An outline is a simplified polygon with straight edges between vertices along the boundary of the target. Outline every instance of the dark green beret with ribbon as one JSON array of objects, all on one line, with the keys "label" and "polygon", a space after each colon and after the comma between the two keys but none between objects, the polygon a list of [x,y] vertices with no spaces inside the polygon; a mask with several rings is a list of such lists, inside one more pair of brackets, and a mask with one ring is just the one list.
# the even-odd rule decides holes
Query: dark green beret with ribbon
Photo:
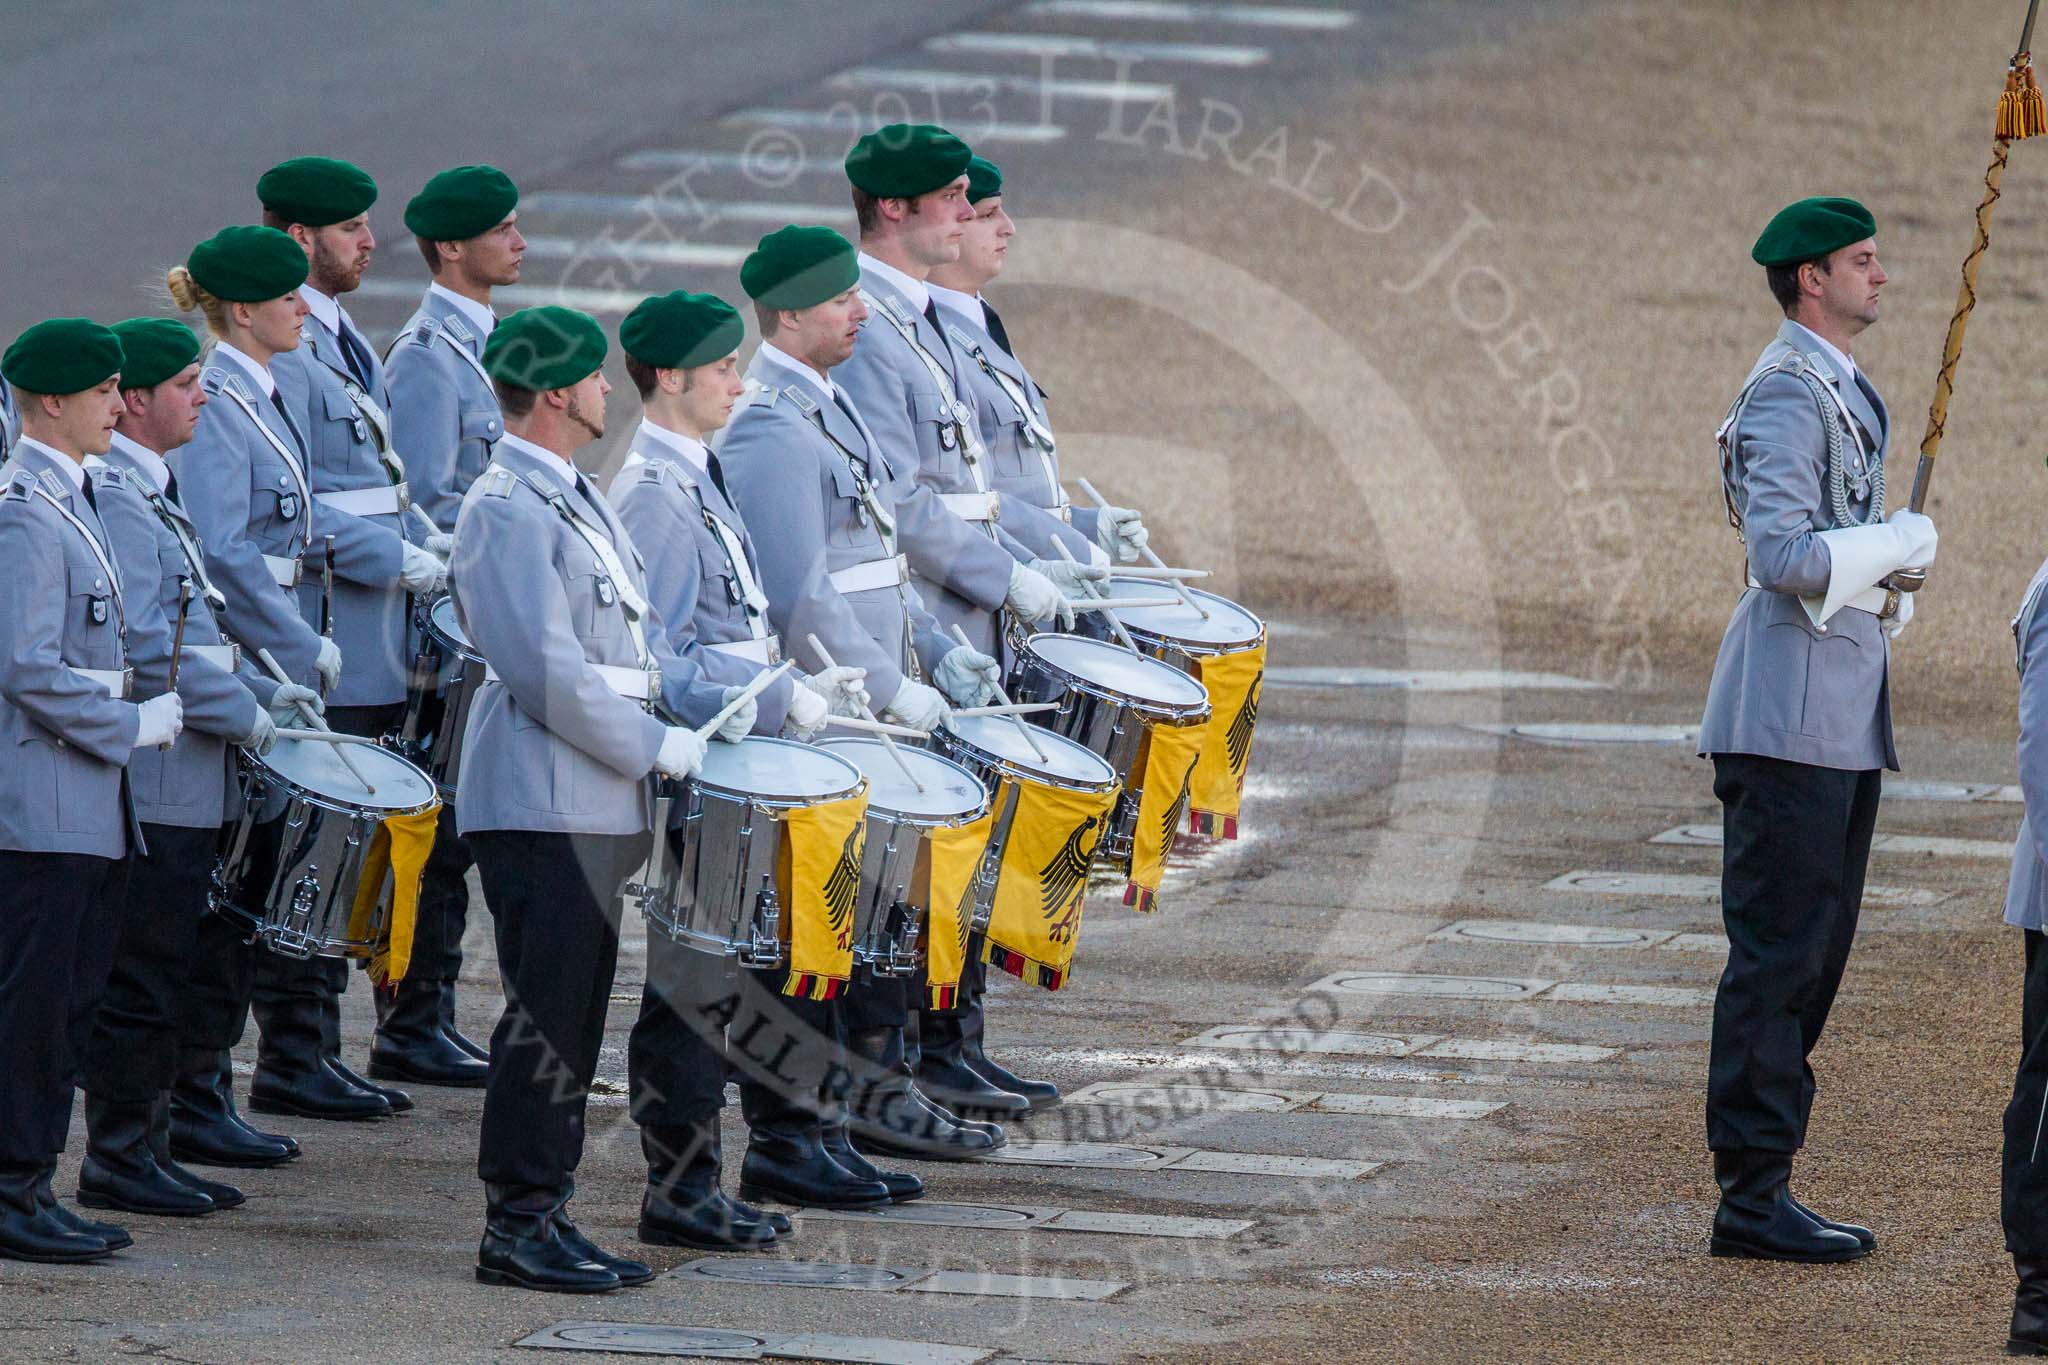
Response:
[{"label": "dark green beret with ribbon", "polygon": [[890,124],[860,138],[846,156],[843,167],[851,184],[879,198],[911,198],[946,186],[967,172],[972,152],[965,142],[937,125]]},{"label": "dark green beret with ribbon", "polygon": [[1811,197],[1796,202],[1777,212],[1752,247],[1752,259],[1766,268],[1794,265],[1823,256],[1843,247],[1875,236],[1875,219],[1863,205],[1852,199],[1837,197]]},{"label": "dark green beret with ribbon", "polygon": [[590,314],[560,306],[550,305],[522,309],[497,322],[480,357],[487,374],[507,385],[542,392],[570,387],[601,368],[609,347],[603,329]]},{"label": "dark green beret with ribbon", "polygon": [[56,318],[33,325],[21,334],[0,358],[0,375],[19,390],[45,395],[67,395],[94,388],[123,369],[122,343],[111,329],[86,318]]},{"label": "dark green beret with ribbon", "polygon": [[130,319],[114,324],[110,330],[119,340],[124,358],[121,368],[123,388],[152,388],[178,375],[200,358],[200,342],[188,325],[174,319],[143,317]]},{"label": "dark green beret with ribbon", "polygon": [[736,352],[744,337],[744,324],[737,310],[715,295],[678,290],[641,301],[624,320],[619,331],[622,348],[628,356],[655,368],[684,369],[714,363]]},{"label": "dark green beret with ribbon", "polygon": [[852,243],[831,228],[788,225],[762,238],[741,266],[740,281],[749,298],[768,308],[798,310],[829,300],[858,285],[860,274],[857,252]]},{"label": "dark green beret with ribbon", "polygon": [[186,262],[187,270],[202,289],[224,301],[254,303],[278,298],[295,290],[308,278],[308,260],[304,250],[287,234],[274,228],[244,225],[225,228],[193,249]]},{"label": "dark green beret with ribbon", "polygon": [[403,217],[406,228],[417,236],[436,241],[460,241],[479,236],[500,224],[518,204],[518,190],[509,177],[497,168],[482,164],[461,166],[438,173],[408,203]]},{"label": "dark green beret with ribbon", "polygon": [[971,156],[967,169],[968,181],[967,198],[970,203],[978,203],[1003,194],[1003,179],[1001,171],[994,163],[979,155]]},{"label": "dark green beret with ribbon", "polygon": [[347,221],[367,212],[377,199],[377,185],[367,173],[349,162],[317,156],[288,159],[264,173],[258,180],[257,193],[262,207],[293,223],[319,227]]}]

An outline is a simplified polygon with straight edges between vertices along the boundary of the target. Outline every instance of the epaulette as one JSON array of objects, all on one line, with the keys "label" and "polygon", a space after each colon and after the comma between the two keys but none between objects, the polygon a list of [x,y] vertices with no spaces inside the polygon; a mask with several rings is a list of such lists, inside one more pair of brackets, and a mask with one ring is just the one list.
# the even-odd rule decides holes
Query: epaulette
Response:
[{"label": "epaulette", "polygon": [[431,344],[440,329],[438,320],[430,316],[420,316],[412,323],[407,333],[408,339],[415,345],[426,346]]},{"label": "epaulette", "polygon": [[202,388],[209,393],[228,392],[251,406],[257,402],[255,394],[243,377],[218,366],[206,369],[201,375]]},{"label": "epaulette", "polygon": [[747,391],[747,402],[749,406],[773,407],[779,395],[779,391],[775,386],[764,384],[757,380],[749,379],[746,383]]},{"label": "epaulette", "polygon": [[202,389],[210,394],[219,392],[231,377],[226,369],[220,366],[207,366],[202,371],[200,378]]},{"label": "epaulette", "polygon": [[0,500],[26,501],[30,498],[36,483],[36,475],[25,467],[17,467],[9,478],[4,488],[0,490]]},{"label": "epaulette", "polygon": [[482,496],[503,498],[508,497],[520,480],[511,470],[502,466],[494,465],[478,478],[482,488]]},{"label": "epaulette", "polygon": [[467,345],[476,341],[475,334],[460,317],[451,315],[440,321],[440,326],[454,340]]},{"label": "epaulette", "polygon": [[91,474],[96,488],[120,488],[125,489],[133,487],[133,476],[129,470],[118,466],[102,463],[92,470]]},{"label": "epaulette", "polygon": [[654,484],[658,486],[670,485],[685,489],[695,488],[695,481],[688,471],[677,461],[664,456],[651,459],[643,458],[643,464],[635,471],[639,482]]},{"label": "epaulette", "polygon": [[886,312],[892,320],[903,326],[913,326],[914,322],[903,302],[893,297],[862,290],[862,296],[871,308]]},{"label": "epaulette", "polygon": [[797,385],[788,385],[780,391],[807,417],[814,415],[820,411],[820,407],[816,400]]},{"label": "epaulette", "polygon": [[44,469],[37,476],[45,489],[51,496],[60,500],[67,500],[72,494],[74,490],[62,476],[51,470]]}]

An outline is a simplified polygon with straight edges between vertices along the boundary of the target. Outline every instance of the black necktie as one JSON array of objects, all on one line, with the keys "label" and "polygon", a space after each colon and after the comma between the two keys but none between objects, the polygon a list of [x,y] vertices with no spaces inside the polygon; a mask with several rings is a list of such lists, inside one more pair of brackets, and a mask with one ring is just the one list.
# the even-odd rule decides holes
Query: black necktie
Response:
[{"label": "black necktie", "polygon": [[[862,431],[861,423],[844,394],[835,385],[832,391],[832,397],[835,404],[853,425],[857,432]],[[863,458],[862,463],[863,472],[867,472],[869,467],[867,461]]]},{"label": "black necktie", "polygon": [[338,334],[349,369],[360,384],[366,389],[370,386],[373,362],[368,349],[344,319],[338,319]]},{"label": "black necktie", "polygon": [[1014,353],[1005,327],[998,313],[984,300],[982,306],[987,330],[990,336],[1003,351],[1014,358]]},{"label": "black necktie", "polygon": [[82,492],[87,503],[97,514],[97,503],[93,484],[89,474],[82,474]]},{"label": "black necktie", "polygon": [[174,473],[167,473],[167,480],[165,488],[165,496],[170,503],[174,505],[182,506],[178,490],[178,484]]},{"label": "black necktie", "polygon": [[274,387],[269,395],[271,403],[284,423],[287,432],[296,432],[295,428],[280,392]]},{"label": "black necktie", "polygon": [[707,453],[706,468],[712,482],[728,505],[732,505],[732,499],[727,489],[720,462],[715,454]]},{"label": "black necktie", "polygon": [[927,302],[923,311],[923,315],[935,331],[944,337],[944,330],[941,324],[935,302],[928,296]]}]

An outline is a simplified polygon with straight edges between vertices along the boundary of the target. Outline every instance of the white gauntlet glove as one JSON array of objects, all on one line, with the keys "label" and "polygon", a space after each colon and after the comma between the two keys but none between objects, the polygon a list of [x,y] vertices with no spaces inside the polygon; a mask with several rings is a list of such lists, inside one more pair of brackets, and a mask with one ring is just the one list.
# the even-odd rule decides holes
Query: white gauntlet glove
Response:
[{"label": "white gauntlet glove", "polygon": [[972,708],[987,704],[1000,677],[998,660],[962,644],[947,652],[933,671],[933,682],[957,707]]},{"label": "white gauntlet glove", "polygon": [[1099,546],[1108,554],[1125,563],[1135,561],[1148,542],[1148,533],[1137,510],[1104,505],[1099,509],[1096,538]]},{"label": "white gauntlet glove", "polygon": [[1069,599],[1079,600],[1091,596],[1102,595],[1100,585],[1108,578],[1108,567],[1060,560],[1033,559],[1029,567],[1045,577]]},{"label": "white gauntlet glove", "polygon": [[1899,602],[1894,616],[1881,622],[1886,635],[1890,640],[1896,640],[1910,621],[1914,613],[1914,600],[1917,594],[1901,592],[1899,596]]},{"label": "white gauntlet glove", "polygon": [[800,740],[808,740],[823,728],[831,711],[824,696],[806,686],[798,686],[791,689],[783,731],[784,736]]},{"label": "white gauntlet glove", "polygon": [[181,698],[175,693],[167,693],[149,699],[139,704],[139,725],[134,747],[139,748],[173,743],[183,730],[183,710]]},{"label": "white gauntlet glove", "polygon": [[322,684],[321,692],[330,692],[337,686],[340,679],[342,662],[340,650],[331,638],[322,637],[315,663],[315,670]]},{"label": "white gauntlet glove", "polygon": [[446,532],[436,532],[426,536],[423,547],[426,552],[445,560],[451,556],[454,545],[454,536]]},{"label": "white gauntlet glove", "polygon": [[[716,730],[715,737],[725,742],[736,743],[747,736],[753,727],[758,715],[758,703],[754,697],[748,697]],[[732,702],[747,690],[743,685],[725,688],[721,698],[721,709]]]},{"label": "white gauntlet glove", "polygon": [[428,550],[408,543],[403,543],[399,581],[407,591],[419,595],[429,595],[445,590],[448,572],[445,561]]},{"label": "white gauntlet glove", "polygon": [[1934,563],[1938,539],[1936,529],[1930,518],[1907,509],[1899,509],[1887,517],[1887,524],[1898,532],[1900,540],[1900,569],[1921,570],[1929,567]]},{"label": "white gauntlet glove", "polygon": [[272,698],[268,710],[275,725],[282,726],[304,719],[297,705],[304,702],[317,715],[324,715],[324,702],[315,690],[295,684],[286,684],[278,687]]},{"label": "white gauntlet glove", "polygon": [[707,745],[693,730],[683,727],[669,727],[657,755],[654,765],[655,771],[672,778],[684,778],[700,770],[707,751]]},{"label": "white gauntlet glove", "polygon": [[804,676],[800,680],[804,688],[816,693],[828,703],[831,714],[859,717],[871,708],[871,699],[864,684],[867,670],[858,667],[838,666]]},{"label": "white gauntlet glove", "polygon": [[279,727],[269,713],[259,708],[256,714],[256,722],[245,736],[236,742],[239,746],[250,750],[260,757],[269,753],[277,741]]},{"label": "white gauntlet glove", "polygon": [[[1039,622],[1063,610],[1062,596],[1058,588],[1042,574],[1019,562],[1012,569],[1005,602],[1006,607],[1027,623]],[[1067,615],[1066,625],[1071,626],[1071,614]]]},{"label": "white gauntlet glove", "polygon": [[885,708],[880,719],[928,733],[940,726],[950,713],[943,696],[932,687],[907,680]]}]

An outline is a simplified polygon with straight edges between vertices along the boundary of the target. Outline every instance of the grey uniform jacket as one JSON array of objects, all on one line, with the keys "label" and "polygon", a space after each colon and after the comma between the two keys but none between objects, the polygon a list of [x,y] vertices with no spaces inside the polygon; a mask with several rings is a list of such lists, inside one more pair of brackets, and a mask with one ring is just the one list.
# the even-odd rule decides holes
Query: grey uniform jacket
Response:
[{"label": "grey uniform jacket", "polygon": [[481,367],[482,340],[449,300],[430,291],[394,342],[385,360],[395,452],[404,460],[412,500],[441,530],[451,530],[468,489],[490,461],[493,443],[504,434],[503,419],[492,387]]},{"label": "grey uniform jacket", "polygon": [[[535,485],[553,492],[563,487],[540,459],[507,445],[465,496],[456,527],[450,582],[459,622],[498,677],[483,684],[467,722],[456,810],[459,831],[514,830],[630,835],[651,829],[651,771],[665,734],[665,724],[638,704],[616,694],[590,664],[633,668],[640,664],[622,593],[600,558]],[[719,709],[724,689],[705,682],[697,665],[671,652],[657,612],[642,623],[650,656],[660,671],[662,703],[684,724],[702,723]],[[645,592],[645,572],[630,537],[594,488],[588,501],[562,489],[569,506],[612,544],[635,591]]]},{"label": "grey uniform jacket", "polygon": [[179,504],[158,490],[153,478],[116,440],[116,446],[92,469],[100,517],[110,536],[123,581],[137,697],[154,696],[168,690],[171,645],[176,636],[180,576],[190,579],[195,594],[187,613],[177,687],[184,709],[184,729],[168,753],[150,745],[135,751],[128,764],[129,782],[142,822],[194,828],[216,827],[241,812],[240,788],[234,777],[232,743],[249,734],[278,684],[248,669],[238,675],[192,650],[223,643],[204,589],[210,585],[203,566],[186,555],[187,544],[197,553],[197,534]]},{"label": "grey uniform jacket", "polygon": [[[1826,591],[1831,561],[1826,545],[1815,533],[1838,525],[1829,494],[1827,439],[1815,394],[1798,375],[1783,370],[1763,376],[1727,433],[1730,493],[1743,518],[1749,587],[1738,602],[1720,645],[1697,745],[1702,754],[1751,754],[1843,770],[1896,769],[1888,690],[1889,643],[1875,614],[1847,606],[1816,628],[1798,598]],[[1888,432],[1888,415],[1875,390],[1859,376],[1845,384],[1810,333],[1788,319],[1751,374],[1781,363],[1813,369],[1841,398],[1857,427],[1842,429],[1850,511],[1859,518],[1871,515]],[[1860,470],[1855,438],[1859,433],[1870,462]]]},{"label": "grey uniform jacket", "polygon": [[1090,562],[1099,514],[1095,508],[1068,504],[1060,486],[1059,464],[1042,390],[1016,355],[1003,348],[981,324],[942,304],[936,309],[955,353],[962,358],[963,395],[974,407],[989,457],[991,486],[1005,496],[1005,510],[1011,499],[1045,511],[1046,518],[1006,517],[1002,525],[1037,556],[1050,559],[1059,556],[1051,543],[1056,535],[1080,563]]},{"label": "grey uniform jacket", "polygon": [[404,541],[417,537],[417,522],[396,514],[357,515],[327,504],[321,495],[390,488],[398,477],[384,461],[375,426],[350,397],[349,386],[357,386],[379,414],[389,414],[390,396],[381,364],[364,344],[372,368],[368,387],[360,386],[349,369],[340,339],[323,323],[309,316],[302,328],[300,347],[273,360],[273,374],[311,450],[309,477],[314,498],[313,543],[299,597],[302,616],[317,628],[322,592],[320,578],[327,535],[336,540],[332,630],[345,665],[340,683],[326,700],[334,706],[370,706],[404,700],[410,661],[406,593],[399,581]]},{"label": "grey uniform jacket", "polygon": [[2004,910],[2005,922],[2038,932],[2048,928],[2048,610],[2042,610],[2048,595],[2048,563],[2044,563],[2034,576],[2013,624],[2020,675],[2017,765],[2025,806],[2016,840]]},{"label": "grey uniform jacket", "polygon": [[191,441],[166,457],[180,487],[181,499],[198,531],[210,576],[227,600],[219,622],[253,659],[258,648],[267,648],[296,683],[311,686],[321,639],[300,613],[296,590],[282,586],[265,557],[299,559],[308,548],[313,516],[301,433],[281,419],[276,408],[247,375],[220,365],[203,369],[200,383],[210,399],[201,412]]},{"label": "grey uniform jacket", "polygon": [[21,415],[13,392],[5,379],[0,377],[0,460],[4,460],[21,435]]},{"label": "grey uniform jacket", "polygon": [[[645,561],[649,598],[667,629],[670,649],[699,663],[708,681],[729,685],[747,685],[766,665],[717,650],[716,645],[755,639],[739,571],[729,555],[725,540],[706,521],[711,517],[724,526],[741,547],[746,571],[757,585],[760,581],[759,557],[741,516],[711,478],[700,478],[658,440],[641,435],[632,447],[644,462],[623,471],[612,495],[617,514]],[[786,719],[794,679],[786,674],[757,696],[756,732],[768,735],[778,734]],[[765,610],[759,623],[768,630]]]},{"label": "grey uniform jacket", "polygon": [[824,666],[806,639],[815,633],[840,665],[867,669],[866,687],[879,710],[895,697],[913,660],[927,673],[953,645],[910,583],[842,593],[830,575],[891,556],[896,550],[865,503],[854,459],[873,474],[874,497],[891,509],[890,489],[904,481],[865,430],[846,415],[814,373],[795,371],[758,352],[747,372],[752,393],[726,430],[719,455],[733,501],[754,533],[771,624],[800,668],[813,673]]},{"label": "grey uniform jacket", "polygon": [[143,848],[124,771],[140,728],[139,706],[111,696],[107,687],[76,670],[120,670],[129,664],[119,566],[110,552],[107,532],[73,479],[39,449],[18,445],[0,472],[0,579],[7,587],[0,604],[0,747],[0,851],[124,856],[130,847]]}]

